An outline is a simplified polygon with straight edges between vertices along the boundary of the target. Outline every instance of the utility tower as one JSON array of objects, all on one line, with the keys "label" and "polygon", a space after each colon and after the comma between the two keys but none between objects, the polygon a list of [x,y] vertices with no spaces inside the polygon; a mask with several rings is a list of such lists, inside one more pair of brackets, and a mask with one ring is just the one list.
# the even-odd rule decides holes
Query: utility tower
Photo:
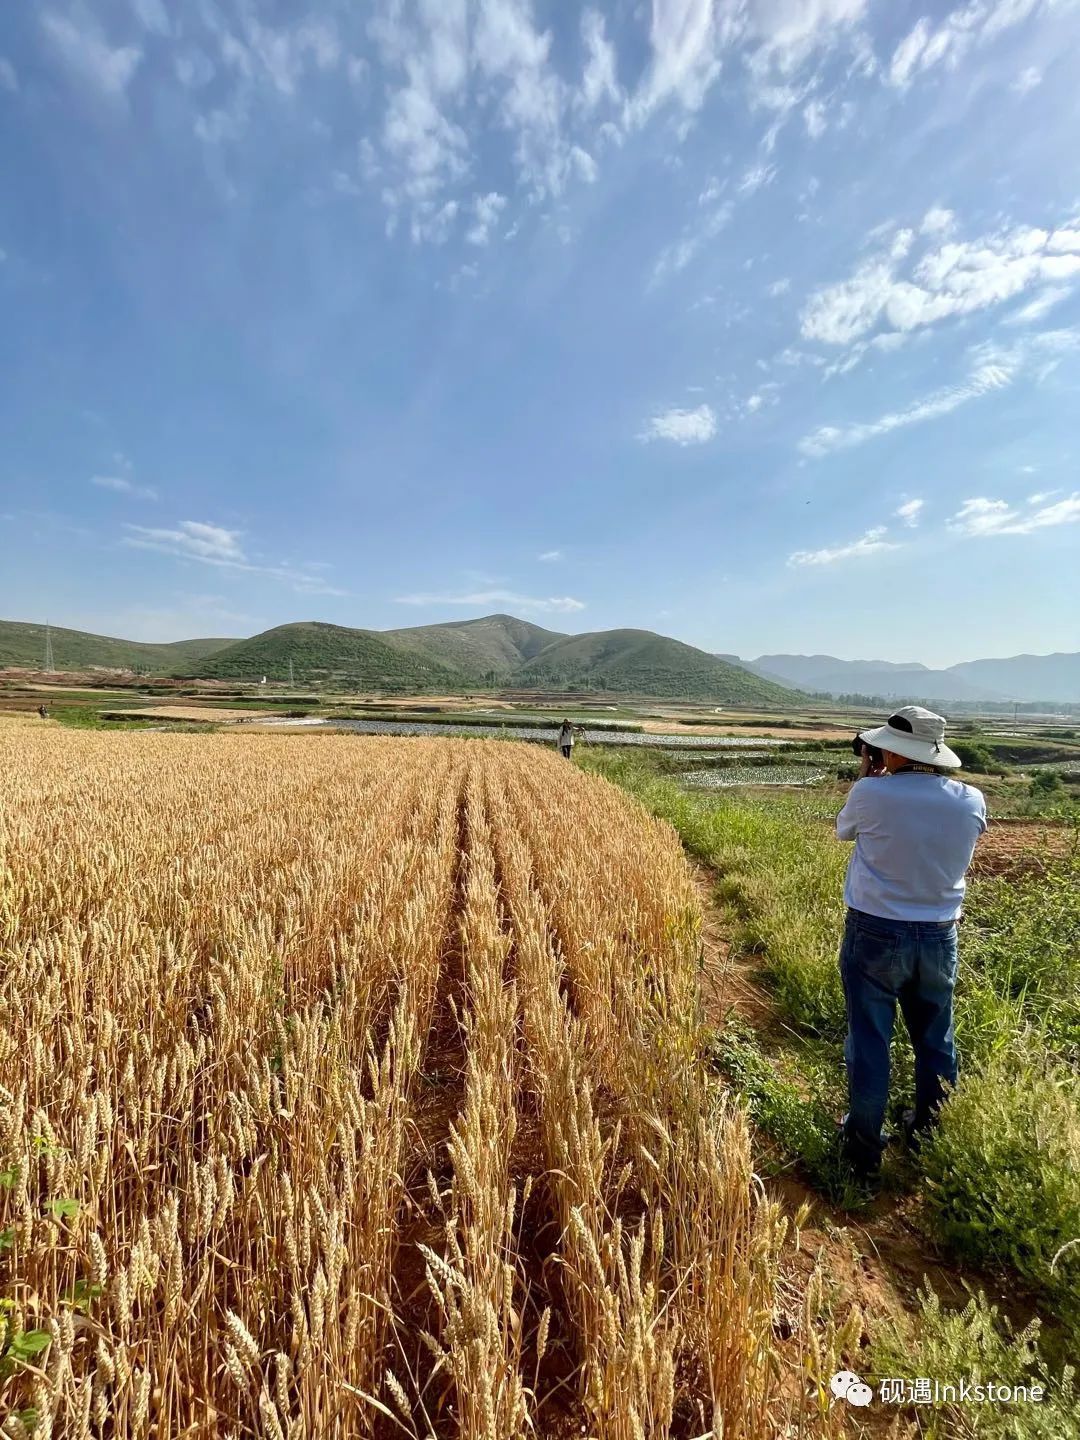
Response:
[{"label": "utility tower", "polygon": [[294,686],[295,682],[293,660],[291,656],[289,658],[289,682],[290,686]]},{"label": "utility tower", "polygon": [[50,624],[47,620],[45,628],[45,638],[44,669],[46,673],[52,673],[55,668]]}]

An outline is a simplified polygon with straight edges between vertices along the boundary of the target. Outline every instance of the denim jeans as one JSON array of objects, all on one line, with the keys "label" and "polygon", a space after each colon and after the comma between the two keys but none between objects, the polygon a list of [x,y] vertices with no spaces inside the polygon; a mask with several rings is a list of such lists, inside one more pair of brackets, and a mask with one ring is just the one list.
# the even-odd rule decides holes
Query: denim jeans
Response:
[{"label": "denim jeans", "polygon": [[846,1151],[854,1164],[873,1169],[879,1163],[883,1144],[881,1132],[887,1106],[890,1074],[890,1046],[898,1002],[915,1052],[915,1126],[918,1131],[929,1126],[944,1096],[944,1086],[956,1083],[957,1063],[953,1024],[953,995],[957,971],[957,923],[920,922],[885,919],[848,909],[840,960],[847,1012],[848,1030],[845,1045],[849,1090],[849,1109],[844,1128]]}]

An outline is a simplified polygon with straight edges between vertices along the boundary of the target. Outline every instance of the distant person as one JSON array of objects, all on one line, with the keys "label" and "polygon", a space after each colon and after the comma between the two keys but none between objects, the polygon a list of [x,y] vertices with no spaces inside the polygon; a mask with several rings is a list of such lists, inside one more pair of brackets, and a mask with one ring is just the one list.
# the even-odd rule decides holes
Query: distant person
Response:
[{"label": "distant person", "polygon": [[968,870],[977,841],[987,825],[985,798],[978,789],[947,776],[963,762],[944,742],[945,719],[922,707],[909,704],[891,715],[884,726],[861,733],[861,770],[836,821],[838,837],[856,842],[845,880],[846,923],[840,958],[848,1021],[845,1051],[850,1106],[841,1127],[841,1150],[859,1179],[874,1180],[879,1172],[890,1077],[890,1045],[898,1003],[915,1052],[915,1110],[904,1115],[904,1129],[914,1145],[933,1124],[948,1086],[956,1084],[958,1066],[953,1023],[953,997],[957,971],[957,922],[961,917]]},{"label": "distant person", "polygon": [[41,704],[38,708],[39,717],[43,720],[49,718],[49,711],[47,705]]},{"label": "distant person", "polygon": [[574,743],[574,728],[567,718],[563,720],[559,733],[557,743],[560,751],[564,758],[568,759],[572,758],[572,750]]}]

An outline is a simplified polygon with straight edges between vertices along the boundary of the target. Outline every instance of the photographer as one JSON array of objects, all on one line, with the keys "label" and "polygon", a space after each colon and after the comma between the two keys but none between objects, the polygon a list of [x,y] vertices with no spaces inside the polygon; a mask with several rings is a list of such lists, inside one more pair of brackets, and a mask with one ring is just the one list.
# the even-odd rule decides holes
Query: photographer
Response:
[{"label": "photographer", "polygon": [[846,875],[844,898],[848,908],[840,960],[849,1023],[845,1048],[850,1105],[841,1130],[842,1152],[859,1178],[873,1181],[880,1169],[890,1072],[890,1045],[898,1002],[915,1052],[915,1110],[905,1114],[905,1128],[915,1144],[933,1122],[948,1086],[956,1083],[957,1061],[953,1029],[953,994],[957,971],[957,924],[962,912],[966,876],[978,838],[986,828],[986,803],[980,790],[948,777],[962,762],[944,743],[945,719],[918,705],[900,707],[883,726],[861,733],[854,742],[862,767],[836,822],[838,838],[856,842]]}]

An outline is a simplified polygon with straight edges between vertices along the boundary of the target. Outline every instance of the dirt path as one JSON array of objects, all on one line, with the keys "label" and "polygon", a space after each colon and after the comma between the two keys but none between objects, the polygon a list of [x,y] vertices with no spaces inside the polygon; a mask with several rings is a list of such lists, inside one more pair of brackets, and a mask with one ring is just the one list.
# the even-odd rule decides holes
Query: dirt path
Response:
[{"label": "dirt path", "polygon": [[[1017,1296],[986,1275],[966,1271],[943,1258],[918,1222],[918,1195],[884,1191],[865,1209],[854,1214],[838,1209],[804,1182],[793,1168],[765,1181],[767,1190],[793,1213],[804,1203],[811,1209],[784,1282],[795,1307],[819,1257],[833,1292],[833,1304],[841,1316],[857,1305],[864,1317],[863,1343],[884,1322],[917,1312],[919,1289],[929,1283],[944,1303],[961,1306],[969,1299],[965,1280],[1009,1311],[1015,1310]],[[720,1030],[732,1012],[764,1037],[778,1036],[785,1027],[782,1016],[758,975],[755,958],[732,952],[723,918],[714,903],[714,878],[704,866],[697,866],[696,881],[703,919],[703,997],[707,1019]]]}]

